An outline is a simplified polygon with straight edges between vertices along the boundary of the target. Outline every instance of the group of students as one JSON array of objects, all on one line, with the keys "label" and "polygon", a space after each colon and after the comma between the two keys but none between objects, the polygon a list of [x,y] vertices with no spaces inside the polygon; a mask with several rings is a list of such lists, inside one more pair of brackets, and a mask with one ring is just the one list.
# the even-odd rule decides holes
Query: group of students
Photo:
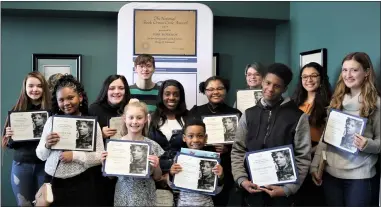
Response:
[{"label": "group of students", "polygon": [[[138,56],[134,63],[138,78],[134,85],[129,85],[125,77],[118,75],[111,75],[107,77],[95,102],[89,105],[83,85],[70,75],[61,75],[47,82],[39,72],[29,73],[24,79],[20,96],[12,111],[47,110],[52,115],[85,116],[97,116],[96,151],[89,152],[50,150],[60,139],[60,135],[52,131],[52,117],[47,118],[40,141],[13,142],[11,138],[14,133],[6,120],[2,146],[14,149],[11,177],[12,188],[19,206],[30,206],[39,187],[45,182],[51,182],[54,198],[53,206],[156,206],[156,189],[168,190],[173,193],[175,206],[318,206],[322,205],[339,206],[378,206],[378,200],[380,176],[379,172],[380,134],[380,96],[375,86],[375,74],[370,58],[366,53],[356,52],[347,55],[342,62],[341,71],[333,95],[326,70],[319,64],[312,62],[301,68],[297,87],[292,97],[282,97],[293,77],[292,71],[285,64],[275,63],[265,68],[259,63],[247,65],[245,72],[248,89],[262,89],[263,96],[254,106],[242,112],[226,103],[225,98],[230,88],[229,80],[216,76],[211,77],[199,84],[199,91],[208,97],[208,103],[198,106],[193,106],[188,112],[185,100],[185,92],[181,83],[172,79],[164,81],[160,86],[152,81],[152,76],[155,70],[155,61],[152,56],[145,54]],[[117,133],[116,129],[108,128],[109,117],[122,116],[125,123],[122,132],[122,140],[142,141],[151,143],[152,151],[149,157],[151,175],[149,179],[143,179],[123,176],[109,177],[102,176],[102,165],[107,158],[106,144],[105,140]],[[181,172],[183,166],[174,162],[176,154],[183,148],[187,148],[218,152],[221,160],[212,170],[219,180],[219,193],[213,196],[171,189],[169,183],[175,174]],[[244,161],[246,152],[292,144],[300,183],[280,185],[259,186],[249,180],[247,167]],[[361,151],[354,155],[343,152],[321,141],[321,139],[330,109],[337,109],[347,113],[360,116],[369,119],[363,136],[356,134],[354,144]],[[206,125],[201,121],[203,115],[236,114],[240,117],[233,144],[207,145]],[[327,164],[323,177],[318,177],[317,170],[322,150],[327,152]]]}]

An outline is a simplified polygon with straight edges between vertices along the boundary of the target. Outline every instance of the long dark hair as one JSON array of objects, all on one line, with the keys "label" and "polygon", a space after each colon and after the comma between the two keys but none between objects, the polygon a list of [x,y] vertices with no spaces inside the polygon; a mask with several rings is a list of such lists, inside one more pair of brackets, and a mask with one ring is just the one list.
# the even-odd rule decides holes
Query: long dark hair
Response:
[{"label": "long dark hair", "polygon": [[79,111],[80,111],[82,115],[88,115],[88,98],[83,86],[80,82],[78,82],[76,78],[71,75],[63,75],[57,82],[53,90],[52,95],[52,114],[55,115],[55,114],[62,115],[64,114],[59,108],[56,95],[57,91],[62,89],[63,88],[67,87],[71,88],[76,92],[83,97],[83,99],[79,107]]},{"label": "long dark hair", "polygon": [[119,114],[123,114],[124,107],[129,103],[131,96],[130,92],[129,85],[126,79],[123,75],[110,75],[104,80],[102,88],[99,93],[99,94],[94,103],[103,104],[109,104],[108,101],[108,89],[111,83],[116,80],[119,79],[122,81],[124,86],[125,90],[124,96],[122,100],[118,105],[118,112]]},{"label": "long dark hair", "polygon": [[[186,116],[188,111],[186,106],[185,97],[185,92],[182,84],[175,80],[171,79],[163,82],[159,90],[158,98],[156,106],[158,106],[157,107],[152,116],[152,119],[150,124],[150,128],[153,129],[157,129],[162,126],[165,122],[167,118],[167,115],[170,113],[174,114],[176,119],[180,124],[181,122],[181,118]],[[180,93],[180,99],[178,104],[175,110],[171,111],[164,105],[163,97],[165,88],[169,87],[170,86],[174,86],[178,88]]]},{"label": "long dark hair", "polygon": [[309,118],[309,123],[313,126],[319,127],[325,124],[325,119],[327,115],[327,108],[329,105],[332,94],[331,87],[327,73],[321,65],[315,62],[312,62],[305,65],[300,71],[298,83],[296,89],[294,93],[293,99],[299,107],[305,102],[308,96],[308,92],[305,89],[302,84],[302,80],[301,76],[305,68],[310,67],[315,69],[319,72],[320,78],[320,86],[317,88],[311,111]]}]

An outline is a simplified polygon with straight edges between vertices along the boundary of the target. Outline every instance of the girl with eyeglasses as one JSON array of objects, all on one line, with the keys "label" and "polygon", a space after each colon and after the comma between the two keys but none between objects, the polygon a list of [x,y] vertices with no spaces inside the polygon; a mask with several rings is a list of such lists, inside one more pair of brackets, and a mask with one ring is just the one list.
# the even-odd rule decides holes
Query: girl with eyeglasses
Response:
[{"label": "girl with eyeglasses", "polygon": [[[265,68],[262,64],[258,62],[254,62],[254,63],[246,65],[245,70],[245,76],[247,85],[247,89],[261,89],[262,87],[262,83],[263,77],[265,73]],[[236,108],[237,107],[236,102],[235,102],[233,106],[233,108]]]},{"label": "girl with eyeglasses", "polygon": [[[307,64],[301,69],[297,86],[293,96],[293,99],[302,111],[310,115],[309,120],[311,137],[312,151],[312,157],[315,151],[323,132],[327,115],[326,109],[329,104],[332,94],[328,76],[326,72],[322,66],[316,62],[312,62]],[[312,181],[312,177],[308,175],[297,194],[296,193],[295,205],[300,206],[324,206],[325,204],[322,188],[317,187]]]}]

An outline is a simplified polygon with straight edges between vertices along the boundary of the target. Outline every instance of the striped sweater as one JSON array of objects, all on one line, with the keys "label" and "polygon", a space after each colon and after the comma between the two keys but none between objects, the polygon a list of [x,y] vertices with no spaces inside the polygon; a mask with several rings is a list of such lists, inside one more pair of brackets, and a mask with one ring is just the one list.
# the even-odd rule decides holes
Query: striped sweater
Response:
[{"label": "striped sweater", "polygon": [[159,87],[156,83],[155,86],[151,89],[142,89],[138,88],[136,84],[129,86],[130,88],[131,98],[135,98],[147,104],[148,110],[150,114],[154,112],[156,109],[157,98],[159,91]]}]

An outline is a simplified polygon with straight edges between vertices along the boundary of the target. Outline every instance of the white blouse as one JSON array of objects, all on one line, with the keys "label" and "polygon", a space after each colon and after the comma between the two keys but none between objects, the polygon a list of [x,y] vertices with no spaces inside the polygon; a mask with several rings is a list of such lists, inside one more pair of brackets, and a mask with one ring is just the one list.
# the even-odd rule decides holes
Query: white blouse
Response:
[{"label": "white blouse", "polygon": [[[182,128],[178,121],[176,119],[172,120],[166,119],[165,123],[160,127],[160,131],[165,135],[168,141],[171,139],[173,132],[173,130],[181,130]],[[182,123],[184,124],[183,120],[181,118]]]},{"label": "white blouse", "polygon": [[[101,154],[104,149],[102,134],[99,124],[97,122],[96,147],[96,151],[94,152],[73,151],[73,159],[71,163],[66,163],[60,162],[56,172],[55,177],[64,179],[73,177],[80,174],[85,171],[89,168],[94,166],[101,165]],[[41,138],[39,143],[36,149],[36,153],[37,157],[43,161],[47,160],[46,161],[45,168],[45,172],[50,175],[53,176],[57,166],[58,161],[60,156],[63,151],[61,150],[52,150],[45,147],[46,140],[48,136],[52,130],[52,117],[49,117],[45,124]]]}]

